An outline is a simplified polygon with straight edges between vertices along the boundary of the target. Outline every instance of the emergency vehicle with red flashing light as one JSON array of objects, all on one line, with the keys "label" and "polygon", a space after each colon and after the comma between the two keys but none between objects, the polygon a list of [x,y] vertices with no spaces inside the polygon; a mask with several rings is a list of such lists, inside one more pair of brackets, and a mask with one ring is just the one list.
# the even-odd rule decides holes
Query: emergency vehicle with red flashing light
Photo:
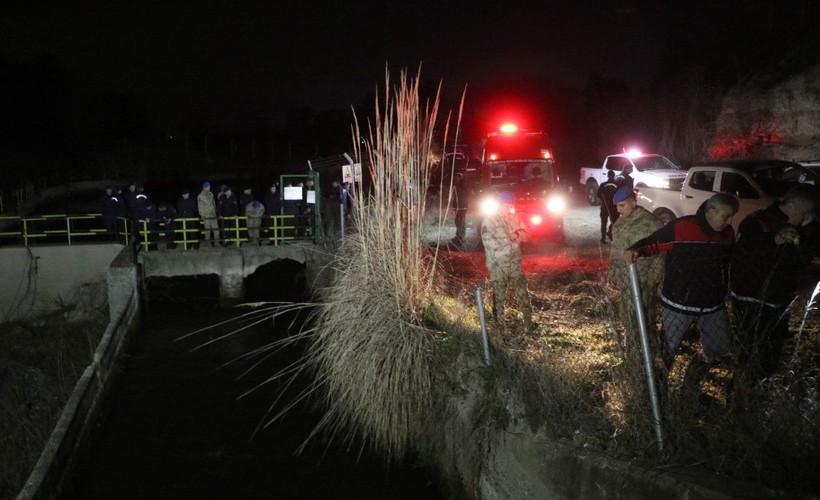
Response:
[{"label": "emergency vehicle with red flashing light", "polygon": [[687,172],[662,155],[642,153],[636,148],[623,153],[610,155],[606,157],[601,167],[585,167],[580,169],[580,184],[584,186],[586,198],[590,205],[596,206],[601,204],[596,192],[600,185],[607,181],[607,173],[611,170],[615,172],[616,179],[623,178],[624,173],[628,172],[633,179],[634,187],[654,187],[667,189],[681,184]]},{"label": "emergency vehicle with red flashing light", "polygon": [[516,212],[526,226],[530,240],[550,239],[561,242],[565,241],[563,222],[566,203],[558,184],[558,179],[550,138],[541,130],[523,130],[512,124],[505,124],[496,132],[491,132],[484,137],[478,199],[479,215],[478,229],[480,234],[482,217],[500,209],[498,198],[501,193],[511,193],[513,198],[512,210]]}]

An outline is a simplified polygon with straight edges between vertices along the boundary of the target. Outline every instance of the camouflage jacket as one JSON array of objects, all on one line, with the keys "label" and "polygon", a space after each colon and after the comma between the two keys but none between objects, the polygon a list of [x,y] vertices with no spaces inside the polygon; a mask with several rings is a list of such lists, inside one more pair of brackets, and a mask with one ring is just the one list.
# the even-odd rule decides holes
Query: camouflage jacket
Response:
[{"label": "camouflage jacket", "polygon": [[198,212],[203,219],[212,219],[216,218],[216,206],[213,194],[209,191],[203,190],[197,195],[197,206]]},{"label": "camouflage jacket", "polygon": [[245,209],[245,214],[247,218],[247,223],[248,227],[260,227],[265,211],[265,207],[260,203],[258,207],[256,208],[253,207],[253,203],[249,203]]},{"label": "camouflage jacket", "polygon": [[[628,269],[623,257],[624,251],[638,241],[650,235],[663,225],[653,214],[638,205],[628,217],[620,217],[613,225],[613,239],[610,257],[610,268],[609,275],[610,279],[615,285],[620,287],[628,285]],[[655,286],[661,282],[663,275],[664,256],[661,254],[650,257],[641,258],[637,260],[637,268],[642,284]]]},{"label": "camouflage jacket", "polygon": [[524,226],[516,215],[511,213],[505,213],[499,212],[484,219],[482,226],[481,236],[485,251],[486,264],[489,269],[507,266],[520,266],[522,256],[519,244],[527,240]]}]

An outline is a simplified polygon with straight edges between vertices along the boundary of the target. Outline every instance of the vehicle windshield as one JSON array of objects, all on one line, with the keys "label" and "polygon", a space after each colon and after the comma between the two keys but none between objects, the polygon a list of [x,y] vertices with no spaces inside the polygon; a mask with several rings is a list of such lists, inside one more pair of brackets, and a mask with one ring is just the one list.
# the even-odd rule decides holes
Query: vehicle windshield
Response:
[{"label": "vehicle windshield", "polygon": [[792,187],[796,184],[808,184],[820,186],[820,175],[806,168],[796,164],[787,164],[782,164],[774,165],[768,168],[760,169],[750,172],[752,176],[766,192],[773,196],[780,196],[784,194]]},{"label": "vehicle windshield", "polygon": [[519,160],[495,161],[487,163],[489,184],[495,188],[502,188],[512,190],[519,190],[538,191],[550,188],[553,175],[551,162],[542,159],[534,161],[530,160]]},{"label": "vehicle windshield", "polygon": [[676,165],[666,158],[662,156],[641,156],[632,159],[639,171],[664,170],[672,169],[681,170]]}]

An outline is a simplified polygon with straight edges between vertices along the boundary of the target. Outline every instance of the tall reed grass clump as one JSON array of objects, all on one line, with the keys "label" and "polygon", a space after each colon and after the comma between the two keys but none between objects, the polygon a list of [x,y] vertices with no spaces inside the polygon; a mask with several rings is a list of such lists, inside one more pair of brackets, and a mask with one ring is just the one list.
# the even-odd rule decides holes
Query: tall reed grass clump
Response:
[{"label": "tall reed grass clump", "polygon": [[360,439],[394,461],[402,458],[414,440],[416,428],[431,403],[431,344],[434,333],[424,326],[424,314],[434,299],[433,292],[436,254],[426,249],[424,238],[427,187],[438,112],[438,96],[431,102],[421,102],[417,78],[411,79],[403,71],[398,83],[393,88],[387,74],[383,102],[377,102],[375,116],[364,128],[356,119],[352,128],[357,157],[365,167],[365,182],[355,184],[351,229],[346,233],[335,264],[336,279],[330,289],[325,289],[311,324],[307,361],[317,376],[310,391],[320,390],[325,414],[314,432],[323,431],[351,443]]}]

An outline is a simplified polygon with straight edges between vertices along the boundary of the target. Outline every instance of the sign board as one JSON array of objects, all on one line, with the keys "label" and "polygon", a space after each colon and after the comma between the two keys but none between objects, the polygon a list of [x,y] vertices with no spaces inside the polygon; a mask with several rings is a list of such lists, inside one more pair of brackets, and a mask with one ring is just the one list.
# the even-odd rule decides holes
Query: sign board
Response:
[{"label": "sign board", "polygon": [[347,164],[342,166],[342,174],[343,182],[354,182],[352,181],[361,182],[362,180],[362,168],[361,163],[356,163],[353,165]]},{"label": "sign board", "polygon": [[307,199],[308,200],[306,200],[308,204],[315,204],[316,200],[315,195],[316,197],[316,192],[313,190],[308,190],[307,192],[306,190]]},{"label": "sign board", "polygon": [[302,187],[298,186],[285,186],[284,189],[284,200],[295,200],[302,201]]}]

